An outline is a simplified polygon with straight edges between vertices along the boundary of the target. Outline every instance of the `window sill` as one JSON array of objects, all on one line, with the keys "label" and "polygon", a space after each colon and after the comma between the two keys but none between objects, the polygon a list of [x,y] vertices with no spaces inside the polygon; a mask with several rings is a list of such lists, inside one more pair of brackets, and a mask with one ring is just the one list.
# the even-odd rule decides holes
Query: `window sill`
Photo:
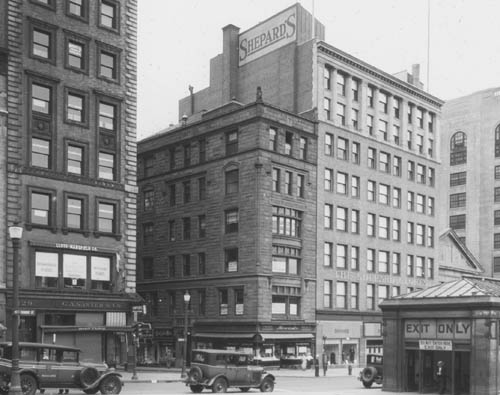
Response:
[{"label": "window sill", "polygon": [[116,239],[118,241],[120,241],[122,237],[122,235],[117,233],[112,233],[97,231],[92,232],[94,233],[95,238],[106,237],[112,237]]},{"label": "window sill", "polygon": [[119,85],[120,83],[120,79],[118,78],[115,79],[106,77],[101,75],[96,76],[101,80],[108,82],[108,83],[117,84]]},{"label": "window sill", "polygon": [[25,223],[25,229],[29,231],[33,230],[34,228],[37,229],[41,229],[50,230],[53,234],[57,233],[57,228],[49,225],[45,225],[33,223]]},{"label": "window sill", "polygon": [[90,235],[90,230],[86,229],[70,228],[64,227],[62,228],[62,232],[65,236],[66,235],[69,233],[78,233],[82,234],[86,237],[88,238]]}]

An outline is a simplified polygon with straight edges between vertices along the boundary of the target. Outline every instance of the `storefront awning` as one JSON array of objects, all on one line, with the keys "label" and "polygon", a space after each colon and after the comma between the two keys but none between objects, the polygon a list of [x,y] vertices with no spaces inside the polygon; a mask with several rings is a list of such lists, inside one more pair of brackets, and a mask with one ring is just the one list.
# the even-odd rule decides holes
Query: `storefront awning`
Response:
[{"label": "storefront awning", "polygon": [[115,326],[117,327],[109,326],[97,326],[93,327],[71,326],[60,326],[44,325],[40,325],[41,329],[46,333],[72,332],[131,332],[135,329],[131,326]]},{"label": "storefront awning", "polygon": [[244,339],[251,339],[256,335],[253,333],[224,333],[218,332],[220,333],[196,333],[192,336],[196,337],[211,338],[228,338],[235,339],[233,338]]},{"label": "storefront awning", "polygon": [[314,338],[314,334],[294,333],[264,333],[262,334],[261,334],[264,340],[270,340],[289,339],[291,340],[296,339],[310,339]]}]

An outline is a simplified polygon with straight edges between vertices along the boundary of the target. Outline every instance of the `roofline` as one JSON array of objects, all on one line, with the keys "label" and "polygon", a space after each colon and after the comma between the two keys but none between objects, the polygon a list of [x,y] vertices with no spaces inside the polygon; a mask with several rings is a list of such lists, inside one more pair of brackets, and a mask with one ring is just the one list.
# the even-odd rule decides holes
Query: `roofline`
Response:
[{"label": "roofline", "polygon": [[440,108],[444,103],[444,101],[410,84],[403,81],[398,78],[371,65],[323,41],[318,41],[317,44],[318,49],[330,55],[332,55],[336,58],[355,67],[364,72],[372,75],[408,93],[412,94],[429,103]]},{"label": "roofline", "polygon": [[298,1],[290,6],[282,10],[275,13],[271,16],[262,21],[261,21],[247,29],[239,33],[239,35],[240,35],[244,34],[258,26],[270,20],[276,16],[285,12],[298,5],[305,9],[308,12]]},{"label": "roofline", "polygon": [[446,235],[450,235],[457,246],[468,257],[476,267],[479,270],[484,273],[484,269],[480,263],[477,259],[467,247],[460,239],[455,231],[451,228],[448,228],[444,231],[443,231],[439,237],[445,237]]},{"label": "roofline", "polygon": [[416,298],[400,299],[387,299],[381,302],[378,306],[383,310],[394,310],[402,307],[407,308],[411,307],[420,310],[433,309],[431,310],[447,308],[459,305],[469,308],[480,306],[491,306],[500,307],[500,296],[482,295],[469,295],[471,296],[449,297]]},{"label": "roofline", "polygon": [[475,96],[489,92],[496,91],[500,91],[500,86],[488,88],[485,89],[476,91],[466,94],[465,95],[445,100],[445,105],[449,104],[450,102],[459,101],[469,97]]}]

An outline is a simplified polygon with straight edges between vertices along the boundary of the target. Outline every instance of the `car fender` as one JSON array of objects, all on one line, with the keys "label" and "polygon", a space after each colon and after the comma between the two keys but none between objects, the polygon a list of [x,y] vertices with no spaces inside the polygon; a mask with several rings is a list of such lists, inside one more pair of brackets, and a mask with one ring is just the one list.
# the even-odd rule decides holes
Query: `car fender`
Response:
[{"label": "car fender", "polygon": [[113,371],[109,372],[106,372],[101,375],[94,383],[82,389],[94,389],[98,387],[103,379],[110,376],[116,376],[120,378],[120,381],[122,381],[122,385],[123,385],[123,381],[121,380],[122,376],[121,374]]},{"label": "car fender", "polygon": [[263,379],[269,378],[273,380],[274,383],[275,381],[275,376],[273,374],[269,373],[268,373],[263,376],[262,377],[261,382],[265,380]]},{"label": "car fender", "polygon": [[231,386],[231,384],[227,378],[224,374],[219,374],[211,378],[208,382],[209,383],[205,383],[202,385],[210,386],[214,383],[216,379],[221,378],[225,379],[228,384],[228,386]]}]

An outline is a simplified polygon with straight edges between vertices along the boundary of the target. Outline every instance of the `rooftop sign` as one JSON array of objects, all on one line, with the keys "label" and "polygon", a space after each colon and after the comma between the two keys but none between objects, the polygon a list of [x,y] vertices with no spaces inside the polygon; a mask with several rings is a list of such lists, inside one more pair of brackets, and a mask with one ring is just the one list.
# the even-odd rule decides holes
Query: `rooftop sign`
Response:
[{"label": "rooftop sign", "polygon": [[291,42],[295,41],[297,36],[297,7],[291,7],[266,21],[239,35],[239,67]]}]

